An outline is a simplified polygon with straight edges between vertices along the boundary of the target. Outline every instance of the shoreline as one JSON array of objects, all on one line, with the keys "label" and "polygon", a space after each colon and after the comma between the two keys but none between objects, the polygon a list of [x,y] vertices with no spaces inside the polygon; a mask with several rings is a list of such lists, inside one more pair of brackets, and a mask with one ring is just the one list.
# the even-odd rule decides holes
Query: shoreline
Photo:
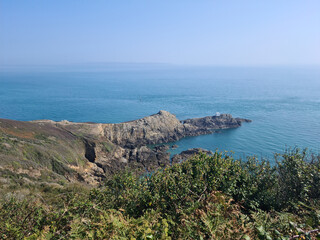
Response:
[{"label": "shoreline", "polygon": [[185,137],[196,136],[213,133],[213,131],[220,129],[236,128],[241,126],[243,122],[251,122],[251,120],[240,118],[234,118],[229,114],[222,114],[218,116],[211,116],[200,118],[187,119],[182,121],[178,120],[175,115],[163,110],[155,114],[139,119],[127,122],[113,124],[91,123],[80,123],[65,121],[56,122],[51,120],[36,120],[27,122],[4,119],[0,119],[0,159],[4,159],[0,163],[2,167],[9,169],[14,163],[19,165],[18,169],[33,177],[43,177],[42,169],[54,179],[65,179],[69,181],[78,181],[93,185],[99,184],[105,178],[126,168],[136,172],[153,171],[160,167],[169,166],[171,162],[169,153],[161,146],[151,150],[148,145],[155,144],[159,145],[170,142],[174,142]]}]

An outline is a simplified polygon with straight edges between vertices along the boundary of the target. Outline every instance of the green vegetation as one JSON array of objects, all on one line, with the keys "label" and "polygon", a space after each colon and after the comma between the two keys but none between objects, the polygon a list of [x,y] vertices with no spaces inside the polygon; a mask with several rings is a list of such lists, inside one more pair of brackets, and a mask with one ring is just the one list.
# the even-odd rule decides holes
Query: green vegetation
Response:
[{"label": "green vegetation", "polygon": [[110,142],[104,142],[102,143],[104,147],[104,149],[105,151],[110,153],[111,152],[113,151],[114,147],[114,145]]},{"label": "green vegetation", "polygon": [[317,239],[317,231],[309,232],[320,227],[320,158],[295,149],[277,157],[276,165],[272,166],[266,161],[259,162],[254,156],[246,161],[236,160],[229,156],[217,152],[212,156],[200,154],[180,164],[159,170],[149,176],[138,176],[128,170],[111,177],[99,188],[89,189],[84,186],[67,185],[63,187],[51,186],[40,186],[31,190],[18,198],[16,194],[23,189],[18,188],[3,196],[0,206],[0,239],[7,239],[289,239],[297,234],[296,239]]},{"label": "green vegetation", "polygon": [[[53,136],[48,136],[41,133],[36,134],[31,138],[22,138],[0,132],[0,178],[4,176],[2,172],[6,169],[10,170],[13,176],[12,179],[18,179],[24,177],[28,179],[33,178],[32,181],[49,180],[56,183],[55,179],[66,178],[71,178],[69,177],[77,178],[77,173],[69,166],[84,167],[88,160],[83,155],[83,141],[78,139],[71,140],[59,139]],[[18,178],[16,173],[29,173],[30,176],[19,176]],[[5,175],[9,175],[7,171]],[[1,184],[0,186],[0,194],[1,192]]]}]

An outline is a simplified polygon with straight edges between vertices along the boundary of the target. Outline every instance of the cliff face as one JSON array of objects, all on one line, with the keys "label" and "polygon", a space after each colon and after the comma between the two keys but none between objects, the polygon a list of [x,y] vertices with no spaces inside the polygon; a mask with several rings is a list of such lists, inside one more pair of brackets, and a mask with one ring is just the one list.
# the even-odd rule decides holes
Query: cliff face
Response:
[{"label": "cliff face", "polygon": [[182,123],[172,114],[168,112],[164,111],[160,111],[159,113],[134,121],[117,124],[110,124],[104,126],[104,134],[107,139],[116,144],[120,145],[124,147],[132,147],[141,146],[149,144],[155,144],[168,142],[175,141],[179,139],[184,136],[184,128]]},{"label": "cliff face", "polygon": [[159,113],[137,120],[118,124],[76,123],[66,121],[56,122],[48,120],[43,120],[27,122],[0,119],[0,171],[22,172],[33,178],[44,178],[49,174],[51,179],[66,179],[70,181],[82,181],[92,184],[97,184],[107,176],[127,167],[139,172],[152,171],[159,167],[170,164],[170,156],[166,151],[165,147],[148,148],[147,144],[158,144],[175,141],[187,136],[193,136],[211,133],[216,129],[240,127],[241,123],[251,121],[245,119],[233,118],[230,114],[179,121],[173,114],[161,110]]}]

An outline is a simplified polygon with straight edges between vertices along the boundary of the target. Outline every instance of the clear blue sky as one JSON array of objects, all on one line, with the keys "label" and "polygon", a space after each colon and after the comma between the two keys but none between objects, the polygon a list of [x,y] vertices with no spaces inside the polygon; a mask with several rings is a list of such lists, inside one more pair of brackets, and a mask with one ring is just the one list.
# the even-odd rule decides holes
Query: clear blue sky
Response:
[{"label": "clear blue sky", "polygon": [[198,0],[73,0],[0,0],[0,65],[31,64],[62,64],[108,62],[142,62],[209,65],[320,65],[320,0],[314,0]]}]

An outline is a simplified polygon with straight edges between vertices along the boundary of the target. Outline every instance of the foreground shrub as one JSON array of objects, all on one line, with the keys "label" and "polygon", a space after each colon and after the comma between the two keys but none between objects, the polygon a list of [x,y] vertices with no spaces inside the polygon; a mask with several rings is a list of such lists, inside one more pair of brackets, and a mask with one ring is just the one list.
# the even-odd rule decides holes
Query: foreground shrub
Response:
[{"label": "foreground shrub", "polygon": [[307,232],[320,226],[319,188],[320,170],[319,156],[308,159],[307,153],[296,149],[277,156],[276,164],[272,166],[267,161],[260,161],[253,157],[246,161],[236,160],[231,156],[216,152],[211,156],[200,154],[182,163],[156,171],[150,175],[138,176],[128,171],[118,174],[106,181],[104,187],[80,192],[78,187],[60,194],[60,201],[52,200],[52,193],[48,198],[48,190],[41,193],[43,201],[20,201],[13,199],[0,203],[0,239],[21,239],[25,237],[32,239],[166,239],[287,239],[295,235],[311,239],[316,237],[317,231]]}]

